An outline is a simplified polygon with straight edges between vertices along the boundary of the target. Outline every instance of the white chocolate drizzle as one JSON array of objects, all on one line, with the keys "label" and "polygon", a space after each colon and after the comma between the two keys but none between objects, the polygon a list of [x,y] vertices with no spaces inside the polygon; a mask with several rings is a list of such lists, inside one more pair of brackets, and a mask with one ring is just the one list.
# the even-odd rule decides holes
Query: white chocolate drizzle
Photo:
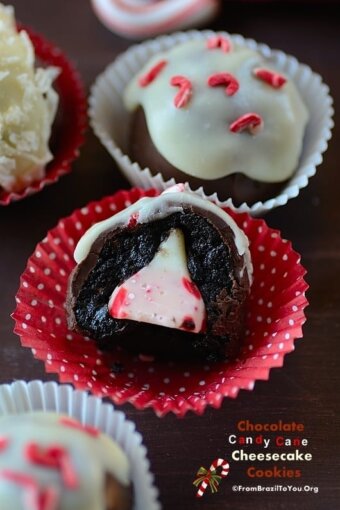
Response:
[{"label": "white chocolate drizzle", "polygon": [[200,197],[196,194],[185,191],[179,191],[176,185],[173,191],[172,187],[157,197],[144,197],[125,209],[107,219],[95,224],[82,236],[77,245],[74,254],[75,261],[79,264],[87,257],[91,250],[93,244],[101,234],[116,228],[127,226],[133,217],[135,222],[141,224],[161,219],[175,213],[191,207],[201,211],[203,217],[205,211],[217,219],[223,221],[233,232],[235,245],[239,255],[244,258],[244,267],[241,271],[241,277],[245,268],[251,283],[253,270],[249,248],[249,240],[230,215],[218,206],[207,200]]}]

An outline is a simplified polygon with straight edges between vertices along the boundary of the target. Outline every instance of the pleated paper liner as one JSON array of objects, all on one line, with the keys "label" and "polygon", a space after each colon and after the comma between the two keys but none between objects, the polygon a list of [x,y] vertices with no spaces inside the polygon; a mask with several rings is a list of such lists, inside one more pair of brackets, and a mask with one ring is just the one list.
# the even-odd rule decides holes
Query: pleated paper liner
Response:
[{"label": "pleated paper liner", "polygon": [[34,181],[20,192],[8,192],[0,188],[0,205],[7,205],[14,201],[22,199],[41,190],[47,185],[55,183],[61,176],[71,172],[71,164],[79,154],[79,148],[84,140],[84,134],[87,124],[87,117],[86,110],[87,106],[85,92],[79,75],[62,51],[43,37],[25,26],[18,25],[18,30],[26,30],[34,47],[36,57],[40,66],[57,66],[61,71],[53,85],[59,96],[59,103],[57,115],[57,121],[52,128],[52,146],[53,160],[46,166],[45,175],[42,179]]},{"label": "pleated paper liner", "polygon": [[36,380],[31,382],[17,381],[11,384],[0,384],[0,420],[2,415],[16,414],[34,411],[41,411],[62,413],[76,419],[85,425],[95,427],[108,435],[119,444],[129,459],[131,470],[131,479],[134,491],[133,506],[132,510],[160,510],[161,506],[158,501],[158,491],[154,485],[154,478],[150,471],[150,464],[147,458],[147,452],[141,434],[137,432],[133,423],[127,419],[123,413],[114,409],[110,404],[104,403],[98,398],[90,395],[86,392],[74,390],[70,385],[59,385],[54,382],[44,383]]},{"label": "pleated paper liner", "polygon": [[21,338],[22,345],[32,349],[33,355],[44,362],[47,371],[57,373],[61,382],[72,382],[78,389],[88,389],[96,395],[109,397],[118,404],[129,402],[140,410],[151,406],[160,417],[171,411],[181,417],[189,410],[202,414],[207,405],[219,407],[224,397],[236,397],[240,389],[253,390],[255,381],[268,379],[271,367],[283,366],[284,355],[294,350],[294,340],[302,336],[302,326],[305,321],[304,309],[307,304],[305,293],[307,285],[303,278],[306,270],[300,265],[300,257],[292,248],[290,243],[280,237],[280,233],[269,228],[264,221],[252,218],[246,213],[229,212],[250,239],[250,246],[254,267],[254,280],[249,298],[245,339],[238,359],[231,363],[216,363],[202,364],[187,362],[146,362],[118,347],[111,353],[98,351],[94,341],[68,330],[64,306],[68,277],[75,264],[73,257],[74,248],[79,239],[92,224],[108,217],[144,196],[155,196],[159,192],[153,189],[146,191],[136,188],[129,191],[121,191],[98,202],[91,203],[60,222],[35,249],[20,280],[20,287],[16,296],[17,306],[13,316],[15,320],[15,331]]}]

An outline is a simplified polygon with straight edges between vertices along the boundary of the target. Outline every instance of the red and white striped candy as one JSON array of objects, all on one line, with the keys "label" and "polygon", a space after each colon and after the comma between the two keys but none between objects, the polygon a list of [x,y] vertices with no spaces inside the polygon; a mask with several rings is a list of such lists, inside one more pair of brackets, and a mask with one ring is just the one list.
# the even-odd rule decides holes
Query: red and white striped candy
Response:
[{"label": "red and white striped candy", "polygon": [[219,6],[219,0],[91,0],[93,8],[98,17],[106,27],[112,31],[132,39],[142,39],[159,34],[187,28],[200,25],[206,22],[216,14]]},{"label": "red and white striped candy", "polygon": [[[220,475],[222,478],[226,477],[229,473],[229,464],[226,460],[219,458],[215,460],[214,460],[209,469],[210,474],[211,473],[217,469],[219,467],[221,467],[221,471]],[[198,498],[203,496],[206,489],[209,483],[209,476],[207,476],[207,477],[201,484],[196,495]]]}]

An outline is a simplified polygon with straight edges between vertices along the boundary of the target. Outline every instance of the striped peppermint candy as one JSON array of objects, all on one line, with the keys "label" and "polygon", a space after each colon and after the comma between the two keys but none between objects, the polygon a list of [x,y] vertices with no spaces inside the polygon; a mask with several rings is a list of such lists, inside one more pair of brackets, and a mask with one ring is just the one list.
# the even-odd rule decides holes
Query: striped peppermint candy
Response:
[{"label": "striped peppermint candy", "polygon": [[110,30],[129,38],[136,39],[141,39],[159,34],[201,25],[209,20],[217,13],[219,5],[219,0],[91,0],[93,8],[98,17],[105,26]]}]

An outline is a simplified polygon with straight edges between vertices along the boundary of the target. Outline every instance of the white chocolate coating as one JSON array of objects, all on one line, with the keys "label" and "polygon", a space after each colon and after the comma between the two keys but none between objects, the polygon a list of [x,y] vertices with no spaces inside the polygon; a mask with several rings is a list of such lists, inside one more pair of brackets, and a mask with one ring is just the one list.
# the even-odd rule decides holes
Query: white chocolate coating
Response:
[{"label": "white chocolate coating", "polygon": [[204,302],[199,290],[193,283],[187,265],[187,257],[185,247],[184,235],[180,229],[172,229],[167,239],[160,244],[159,248],[151,262],[116,288],[112,294],[108,306],[110,315],[114,318],[132,320],[176,329],[180,329],[194,333],[202,332],[205,322],[206,313]]},{"label": "white chocolate coating", "polygon": [[201,210],[206,211],[224,222],[233,231],[236,248],[240,256],[244,256],[244,269],[246,269],[251,282],[253,269],[252,266],[248,239],[229,214],[211,202],[200,197],[194,193],[177,191],[176,185],[174,190],[169,189],[157,197],[144,197],[125,209],[107,219],[95,224],[82,236],[77,245],[74,254],[75,261],[79,264],[86,258],[90,251],[93,244],[100,235],[109,230],[128,225],[131,217],[134,217],[137,223],[144,223],[161,219],[174,213],[182,211],[187,207],[194,207]]},{"label": "white chocolate coating", "polygon": [[[308,118],[308,112],[293,81],[287,77],[287,81],[281,88],[275,88],[253,75],[256,68],[271,68],[260,54],[247,48],[233,45],[231,51],[225,52],[220,48],[208,49],[206,40],[193,40],[179,45],[152,58],[133,79],[126,89],[124,99],[126,108],[132,112],[141,104],[145,113],[149,133],[154,144],[160,154],[175,167],[191,176],[207,180],[216,179],[239,172],[252,179],[267,182],[281,182],[290,177],[296,169],[301,151],[304,133]],[[238,133],[230,132],[230,127],[235,120],[250,112],[256,112],[263,120],[263,128],[254,134],[246,130]],[[192,93],[189,101],[184,107],[176,108],[173,102],[179,88],[170,85],[170,80],[175,76],[183,76],[191,81]],[[208,86],[207,79],[217,73],[230,73],[237,79],[240,88],[233,95],[227,96],[224,86]],[[163,59],[168,63],[153,81],[143,88],[138,80]]]},{"label": "white chocolate coating", "polygon": [[[0,510],[25,510],[32,507],[26,505],[25,485],[16,483],[7,479],[5,473],[9,471],[26,475],[35,479],[40,490],[53,487],[57,495],[58,506],[46,504],[45,509],[70,510],[106,510],[105,493],[106,476],[111,475],[124,486],[128,487],[130,483],[130,470],[128,460],[122,449],[107,436],[100,433],[96,437],[86,432],[60,423],[62,416],[54,413],[36,412],[19,415],[10,415],[0,418],[0,437],[8,442],[4,447],[0,447]],[[43,450],[55,445],[63,447],[68,453],[70,464],[76,475],[77,481],[77,488],[66,487],[59,470],[34,463],[25,455],[25,450],[30,443],[37,443]]]},{"label": "white chocolate coating", "polygon": [[56,113],[58,102],[58,96],[51,86],[59,72],[57,68],[34,68],[35,59],[33,46],[27,34],[24,30],[17,32],[15,25],[13,8],[0,5],[0,186],[7,191],[19,191],[35,180],[43,177],[46,164],[53,158],[48,145],[51,133],[51,127]]}]

